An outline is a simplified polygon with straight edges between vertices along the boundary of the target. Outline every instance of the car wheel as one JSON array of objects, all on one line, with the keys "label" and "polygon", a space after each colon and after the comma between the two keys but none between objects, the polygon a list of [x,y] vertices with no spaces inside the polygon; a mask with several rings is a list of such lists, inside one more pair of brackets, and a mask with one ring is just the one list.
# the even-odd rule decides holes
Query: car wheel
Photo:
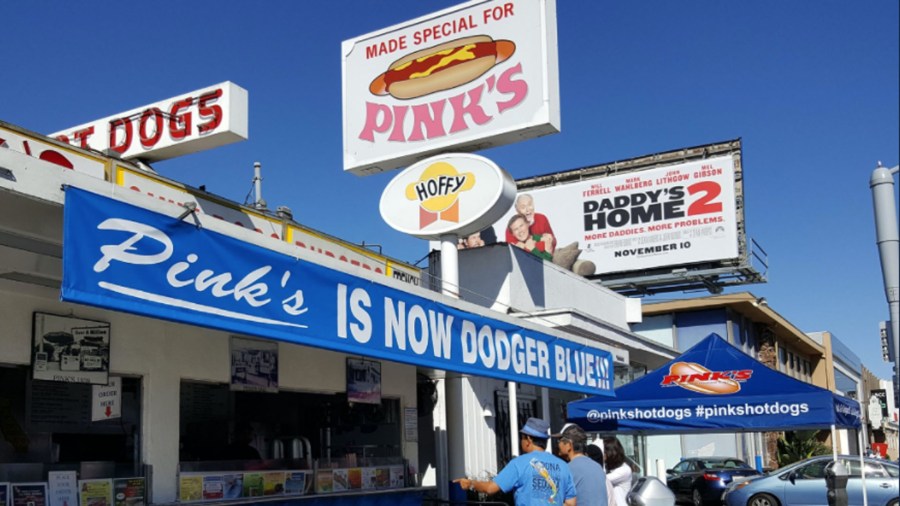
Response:
[{"label": "car wheel", "polygon": [[695,488],[692,492],[692,504],[695,506],[703,506],[703,499],[700,490]]},{"label": "car wheel", "polygon": [[746,506],[779,506],[778,500],[773,496],[769,494],[765,493],[761,493],[751,497]]}]

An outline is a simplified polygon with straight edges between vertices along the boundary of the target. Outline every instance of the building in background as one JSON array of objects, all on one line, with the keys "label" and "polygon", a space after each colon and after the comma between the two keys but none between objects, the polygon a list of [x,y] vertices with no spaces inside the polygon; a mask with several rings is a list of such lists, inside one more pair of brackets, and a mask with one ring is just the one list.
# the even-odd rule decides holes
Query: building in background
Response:
[{"label": "building in background", "polygon": [[[859,401],[864,411],[866,404],[863,393],[862,363],[858,356],[832,333],[827,331],[808,332],[811,338],[822,346],[824,351],[826,382],[824,387],[839,394]],[[842,430],[837,433],[838,440],[836,444],[839,452],[850,454],[856,454],[860,451],[859,444],[859,435],[854,431]]]},{"label": "building in background", "polygon": [[893,460],[898,459],[898,413],[894,398],[893,381],[878,378],[863,364],[862,369],[863,394],[862,405],[867,423],[867,444],[879,454],[884,457]]}]

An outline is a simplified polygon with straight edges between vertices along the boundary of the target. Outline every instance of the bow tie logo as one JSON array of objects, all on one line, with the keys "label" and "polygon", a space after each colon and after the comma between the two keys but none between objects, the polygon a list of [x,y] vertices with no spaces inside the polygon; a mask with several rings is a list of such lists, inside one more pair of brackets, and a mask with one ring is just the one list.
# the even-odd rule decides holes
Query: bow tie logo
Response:
[{"label": "bow tie logo", "polygon": [[408,199],[419,203],[419,228],[422,229],[439,220],[455,223],[459,223],[459,194],[473,188],[475,183],[474,173],[459,173],[454,166],[446,162],[438,162],[429,166],[422,173],[418,181],[409,184],[406,188],[405,194]]}]

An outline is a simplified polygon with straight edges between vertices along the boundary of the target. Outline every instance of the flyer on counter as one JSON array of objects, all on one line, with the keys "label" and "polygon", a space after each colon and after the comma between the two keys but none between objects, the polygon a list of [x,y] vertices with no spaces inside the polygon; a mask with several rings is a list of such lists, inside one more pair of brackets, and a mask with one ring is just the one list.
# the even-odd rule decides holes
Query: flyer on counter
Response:
[{"label": "flyer on counter", "polygon": [[316,476],[316,491],[319,493],[325,493],[333,491],[333,474],[331,469],[327,469],[325,470],[318,470]]},{"label": "flyer on counter", "polygon": [[224,498],[224,488],[225,484],[223,475],[204,475],[203,478],[202,492],[203,500],[218,500]]},{"label": "flyer on counter", "polygon": [[224,499],[236,499],[242,497],[243,489],[243,473],[236,473],[234,474],[228,474],[224,475]]},{"label": "flyer on counter", "polygon": [[242,497],[255,497],[262,496],[264,483],[262,474],[253,472],[255,473],[245,473],[243,477],[243,490]]},{"label": "flyer on counter", "polygon": [[404,485],[404,468],[401,466],[392,466],[390,469],[390,488],[402,488]]},{"label": "flyer on counter", "polygon": [[112,483],[111,479],[90,479],[88,480],[78,480],[78,486],[81,506],[112,506]]},{"label": "flyer on counter", "polygon": [[362,468],[362,488],[367,490],[376,488],[375,473],[375,468],[367,467],[369,468]]},{"label": "flyer on counter", "polygon": [[179,500],[182,502],[198,501],[202,499],[203,475],[181,475],[179,481]]},{"label": "flyer on counter", "polygon": [[385,467],[378,467],[375,471],[375,487],[380,489],[389,487],[390,481],[390,472],[389,468]]},{"label": "flyer on counter", "polygon": [[282,471],[271,471],[263,473],[263,495],[267,496],[276,495],[281,495],[284,493],[285,483],[285,473]]},{"label": "flyer on counter", "polygon": [[352,490],[357,490],[362,488],[362,468],[354,468],[348,469],[348,478],[349,488]]},{"label": "flyer on counter", "polygon": [[348,480],[348,476],[347,469],[334,469],[332,474],[333,480],[333,491],[346,491],[349,487]]},{"label": "flyer on counter", "polygon": [[8,482],[0,482],[0,506],[8,506],[10,499],[10,493],[9,489],[10,485]]},{"label": "flyer on counter", "polygon": [[307,472],[303,471],[290,471],[286,474],[285,487],[285,493],[299,495],[306,493],[307,481]]},{"label": "flyer on counter", "polygon": [[47,485],[44,481],[40,483],[13,483],[10,490],[11,506],[48,506],[47,497]]},{"label": "flyer on counter", "polygon": [[50,506],[75,506],[78,502],[77,472],[73,470],[69,471],[48,471],[48,497]]},{"label": "flyer on counter", "polygon": [[146,479],[142,477],[133,477],[131,478],[123,478],[113,479],[114,503],[115,506],[145,506],[146,502]]}]

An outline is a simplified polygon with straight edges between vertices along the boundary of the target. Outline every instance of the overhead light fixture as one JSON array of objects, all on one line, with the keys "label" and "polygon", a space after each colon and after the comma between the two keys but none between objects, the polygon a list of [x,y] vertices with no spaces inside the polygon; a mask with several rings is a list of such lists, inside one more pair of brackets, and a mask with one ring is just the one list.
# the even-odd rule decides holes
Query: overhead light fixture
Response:
[{"label": "overhead light fixture", "polygon": [[179,221],[196,212],[197,208],[197,202],[187,202],[181,205],[186,209],[177,218]]}]

